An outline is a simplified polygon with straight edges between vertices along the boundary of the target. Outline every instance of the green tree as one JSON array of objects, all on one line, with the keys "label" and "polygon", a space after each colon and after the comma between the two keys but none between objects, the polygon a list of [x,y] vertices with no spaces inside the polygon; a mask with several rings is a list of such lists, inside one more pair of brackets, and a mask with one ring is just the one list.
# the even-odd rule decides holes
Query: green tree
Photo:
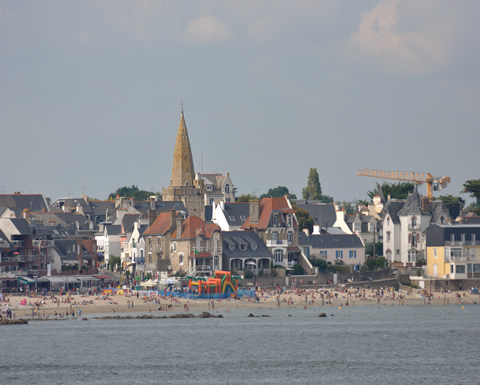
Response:
[{"label": "green tree", "polygon": [[389,196],[393,199],[405,199],[409,196],[407,195],[412,192],[416,184],[409,182],[404,182],[392,183],[384,182],[381,186],[377,181],[375,188],[372,190],[367,192],[368,197],[370,198],[370,202],[372,202],[374,196],[378,194],[381,187],[383,194],[386,200]]},{"label": "green tree", "polygon": [[314,258],[310,260],[310,261],[313,267],[318,267],[319,271],[321,272],[325,271],[328,267],[327,261],[325,259],[319,258]]},{"label": "green tree", "polygon": [[290,200],[296,200],[297,198],[295,194],[290,194],[289,190],[287,187],[283,186],[279,186],[274,188],[270,188],[266,194],[262,194],[259,199],[262,199],[266,197],[273,198],[278,197],[282,197],[286,195]]},{"label": "green tree", "polygon": [[[378,257],[383,255],[383,243],[381,242],[376,242],[375,245],[375,256]],[[365,245],[365,254],[368,258],[368,256],[373,256],[373,242],[366,242]]]},{"label": "green tree", "polygon": [[257,200],[260,199],[256,196],[251,194],[243,194],[236,198],[236,202],[249,202],[253,200]]},{"label": "green tree", "polygon": [[465,204],[465,200],[463,198],[459,197],[455,197],[451,195],[446,195],[448,196],[440,196],[440,198],[445,206],[449,211],[450,218],[454,221],[459,215]]},{"label": "green tree", "polygon": [[297,218],[300,231],[301,231],[305,228],[307,228],[311,234],[313,232],[313,228],[314,222],[313,218],[310,216],[309,212],[303,209],[302,209],[295,205],[292,205],[292,207],[295,211],[296,217]]},{"label": "green tree", "polygon": [[302,195],[303,199],[308,200],[316,200],[320,201],[324,203],[331,203],[334,201],[332,197],[322,194],[322,191],[319,179],[319,175],[316,168],[311,168],[309,173],[306,187],[302,189]]},{"label": "green tree", "polygon": [[466,193],[470,194],[470,197],[475,198],[476,201],[475,201],[473,209],[477,215],[480,215],[480,179],[475,179],[477,180],[467,180],[463,185],[463,189],[460,193]]},{"label": "green tree", "polygon": [[379,258],[368,258],[366,262],[366,265],[369,271],[378,270],[378,269],[382,269],[388,266],[388,262],[387,262],[386,258],[382,257],[377,257]]},{"label": "green tree", "polygon": [[294,265],[293,272],[294,275],[304,275],[305,273],[305,271],[302,265],[297,263],[297,264]]},{"label": "green tree", "polygon": [[115,192],[111,193],[108,197],[108,200],[114,200],[117,196],[121,197],[132,198],[137,201],[143,201],[148,200],[151,195],[159,196],[158,193],[151,192],[144,190],[140,190],[135,184],[130,187],[126,186],[118,188]]},{"label": "green tree", "polygon": [[111,256],[109,259],[108,265],[110,270],[113,271],[114,271],[116,264],[120,269],[121,267],[121,258],[119,257]]}]

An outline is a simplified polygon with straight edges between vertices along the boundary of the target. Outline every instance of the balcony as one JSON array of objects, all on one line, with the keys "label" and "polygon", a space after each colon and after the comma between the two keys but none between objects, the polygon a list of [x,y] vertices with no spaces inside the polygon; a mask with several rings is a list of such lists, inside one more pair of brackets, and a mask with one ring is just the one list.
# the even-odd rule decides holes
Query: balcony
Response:
[{"label": "balcony", "polygon": [[11,243],[14,247],[24,247],[24,241],[20,240],[12,240]]},{"label": "balcony", "polygon": [[212,270],[210,265],[196,265],[195,268],[196,271],[199,272],[210,271]]},{"label": "balcony", "polygon": [[417,224],[414,225],[410,224],[408,226],[408,230],[420,230],[420,226]]},{"label": "balcony", "polygon": [[267,240],[266,244],[268,248],[269,247],[287,247],[288,245],[288,244],[287,240]]}]

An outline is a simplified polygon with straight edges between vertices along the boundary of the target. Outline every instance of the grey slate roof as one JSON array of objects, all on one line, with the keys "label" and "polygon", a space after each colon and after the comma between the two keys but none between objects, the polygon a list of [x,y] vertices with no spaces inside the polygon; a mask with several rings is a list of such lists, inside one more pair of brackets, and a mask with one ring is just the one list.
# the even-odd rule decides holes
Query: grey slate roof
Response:
[{"label": "grey slate roof", "polygon": [[314,224],[318,225],[322,228],[330,227],[334,225],[336,221],[336,215],[335,206],[332,204],[327,204],[316,201],[297,200],[295,203],[296,206],[309,212],[310,215],[314,221]]},{"label": "grey slate roof", "polygon": [[436,246],[443,247],[446,243],[451,241],[451,237],[453,234],[455,242],[461,242],[462,238],[462,234],[464,234],[466,245],[472,245],[473,235],[475,235],[475,239],[477,246],[480,241],[480,224],[461,224],[457,225],[443,224],[430,225],[426,230],[426,246],[429,247]]},{"label": "grey slate roof", "polygon": [[121,226],[119,225],[105,225],[105,228],[109,236],[110,235],[120,235],[121,233]]},{"label": "grey slate roof", "polygon": [[[179,201],[155,201],[155,210],[159,213],[172,211],[170,210],[174,209],[177,211],[185,211],[188,215],[188,211],[184,206],[183,202]],[[150,201],[135,201],[134,207],[142,214],[144,218],[148,218],[148,212],[150,209]]]},{"label": "grey slate roof", "polygon": [[32,233],[28,223],[25,219],[21,218],[11,218],[9,219],[12,223],[17,229],[21,235],[29,235]]},{"label": "grey slate roof", "polygon": [[422,213],[420,196],[418,192],[416,184],[413,191],[414,192],[410,194],[409,193],[407,198],[403,207],[398,213],[399,216],[416,215],[421,215]]},{"label": "grey slate roof", "polygon": [[141,218],[141,214],[125,214],[122,219],[122,222],[125,234],[133,231],[133,229],[135,221]]},{"label": "grey slate roof", "polygon": [[357,248],[362,248],[364,247],[361,240],[357,235],[353,234],[329,235],[331,234],[322,234],[318,235],[310,235],[308,242],[304,236],[299,237],[299,244],[303,246],[306,245],[310,245],[316,249],[334,249]]},{"label": "grey slate roof", "polygon": [[46,201],[43,195],[39,194],[0,194],[0,207],[5,207],[9,208],[14,211],[16,216],[19,217],[24,209],[34,212],[48,211],[48,206]]},{"label": "grey slate roof", "polygon": [[242,226],[245,221],[249,216],[249,204],[247,201],[246,203],[242,202],[235,203],[224,203],[224,212],[226,217],[227,223],[231,226]]},{"label": "grey slate roof", "polygon": [[388,214],[391,218],[393,223],[395,224],[399,224],[400,222],[398,215],[398,212],[403,208],[405,201],[403,200],[388,200],[385,205],[382,211],[382,218],[386,218]]},{"label": "grey slate roof", "polygon": [[[256,259],[263,258],[271,258],[271,254],[262,240],[254,231],[235,231],[223,232],[222,230],[223,246],[223,255],[229,258],[252,258]],[[240,245],[246,245],[246,250],[241,250]]]}]

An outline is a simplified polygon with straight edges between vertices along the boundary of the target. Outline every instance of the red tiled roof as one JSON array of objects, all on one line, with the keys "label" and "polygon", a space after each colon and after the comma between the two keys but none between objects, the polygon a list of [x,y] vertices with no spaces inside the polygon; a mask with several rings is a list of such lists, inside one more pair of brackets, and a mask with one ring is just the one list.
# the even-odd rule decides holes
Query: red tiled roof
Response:
[{"label": "red tiled roof", "polygon": [[[182,227],[182,234],[180,239],[193,239],[202,234],[207,238],[210,238],[215,230],[222,230],[219,226],[215,224],[205,224],[205,221],[200,218],[196,216],[190,216],[183,222]],[[172,233],[171,238],[173,239],[177,238],[177,229]]]},{"label": "red tiled roof", "polygon": [[263,198],[260,202],[260,212],[258,224],[250,223],[250,216],[244,223],[242,228],[246,229],[251,228],[256,228],[264,230],[268,229],[268,224],[270,220],[271,215],[273,210],[279,210],[281,211],[285,209],[288,210],[290,209],[289,205],[285,197],[281,197],[279,198]]},{"label": "red tiled roof", "polygon": [[164,234],[170,229],[171,225],[171,219],[172,213],[170,212],[161,212],[157,217],[153,223],[144,233],[145,235],[149,235]]}]

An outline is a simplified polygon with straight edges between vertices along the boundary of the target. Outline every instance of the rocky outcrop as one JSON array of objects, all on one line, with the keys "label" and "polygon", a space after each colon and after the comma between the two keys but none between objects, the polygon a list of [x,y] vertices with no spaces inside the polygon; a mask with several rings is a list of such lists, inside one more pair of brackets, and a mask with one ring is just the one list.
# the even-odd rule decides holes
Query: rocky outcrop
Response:
[{"label": "rocky outcrop", "polygon": [[4,319],[0,320],[0,325],[13,325],[24,324],[28,324],[27,320],[23,319]]}]

